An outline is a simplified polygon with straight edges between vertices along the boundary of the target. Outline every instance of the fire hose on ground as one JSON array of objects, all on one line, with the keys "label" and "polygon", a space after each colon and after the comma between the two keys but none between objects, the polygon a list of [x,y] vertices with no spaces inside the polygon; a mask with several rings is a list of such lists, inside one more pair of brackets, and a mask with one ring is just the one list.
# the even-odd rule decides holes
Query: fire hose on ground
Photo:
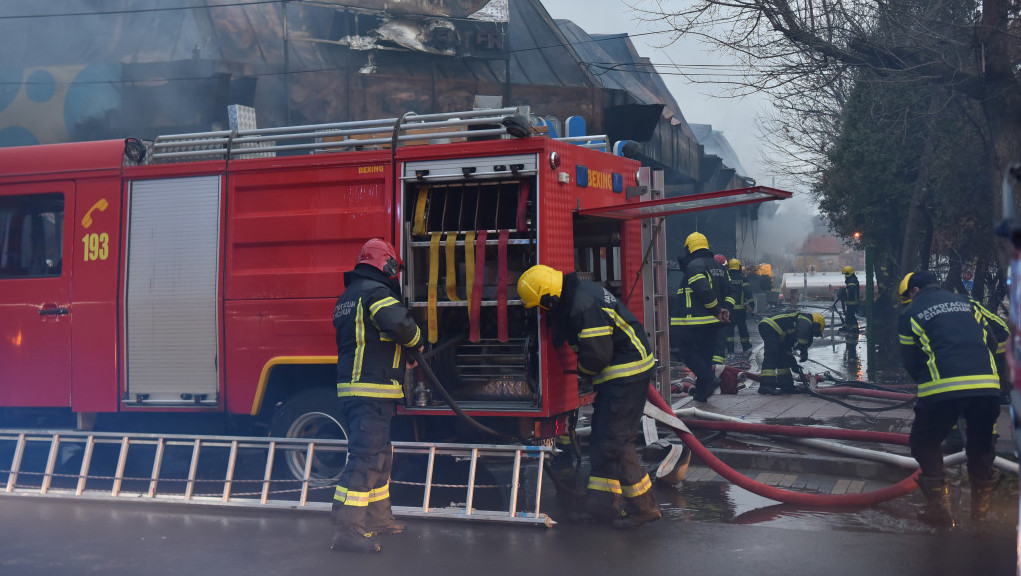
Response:
[{"label": "fire hose on ground", "polygon": [[[690,450],[716,472],[739,487],[766,498],[780,502],[804,506],[831,507],[863,507],[889,500],[908,494],[916,489],[917,469],[903,480],[891,486],[866,493],[834,495],[799,493],[764,484],[741,474],[720,460],[704,447],[659,394],[650,383],[644,414],[672,429]],[[416,350],[412,355],[423,369],[430,381],[440,390],[441,394],[457,415],[475,425],[479,430],[513,442],[519,439],[484,426],[463,412],[441,385],[420,354]],[[906,436],[889,433],[815,428],[819,434],[846,439],[870,439],[874,441],[897,443],[906,443]],[[804,432],[793,432],[801,427],[770,425],[751,425],[773,435],[800,435]],[[945,457],[945,463],[953,464],[964,460],[965,456],[962,452]],[[904,460],[912,460],[890,454],[884,454],[898,464]],[[998,457],[1007,467],[1016,474],[1016,465]],[[847,446],[842,446],[843,450],[859,452],[874,452]],[[802,443],[822,442],[814,438],[803,438]],[[713,414],[700,411],[703,416]],[[735,424],[750,425],[739,421]],[[999,468],[1003,469],[1001,463],[997,462]],[[569,487],[557,486],[562,490]]]},{"label": "fire hose on ground", "polygon": [[[893,485],[874,491],[856,494],[814,494],[795,492],[764,484],[747,477],[723,462],[702,445],[686,425],[673,411],[654,388],[650,386],[645,410],[645,414],[673,430],[694,455],[727,480],[742,488],[765,498],[794,505],[823,507],[863,507],[894,499],[916,490],[917,463],[911,458],[831,443],[821,446],[819,440],[803,438],[802,442],[831,449],[835,446],[841,446],[842,451],[850,451],[860,456],[866,453],[885,456],[882,460],[906,467],[910,464],[914,470],[908,477]],[[888,433],[818,428],[810,428],[807,434],[802,427],[751,424],[735,419],[726,418],[738,422],[731,422],[736,430],[751,431],[743,426],[752,425],[758,433],[767,433],[771,435],[807,435],[813,432],[828,437],[852,440],[868,440],[902,444],[906,444],[908,435]],[[957,464],[965,459],[964,452],[946,456],[944,464]],[[998,457],[997,468],[1006,468],[1016,474],[1017,465]],[[698,410],[701,416],[720,416]],[[693,415],[697,410],[691,409]]]}]

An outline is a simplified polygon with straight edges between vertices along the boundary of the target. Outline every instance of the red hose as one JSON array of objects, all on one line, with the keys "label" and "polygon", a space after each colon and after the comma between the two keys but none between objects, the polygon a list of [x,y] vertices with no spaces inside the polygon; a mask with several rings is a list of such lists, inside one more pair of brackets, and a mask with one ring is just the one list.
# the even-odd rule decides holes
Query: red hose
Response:
[{"label": "red hose", "polygon": [[817,438],[875,442],[908,446],[908,435],[900,433],[840,429],[801,426],[756,424],[758,423],[706,420],[684,419],[684,423],[690,427],[725,431],[744,432],[752,434],[788,436],[806,438]]},{"label": "red hose", "polygon": [[[920,471],[916,471],[903,480],[891,486],[870,492],[855,494],[809,494],[789,491],[761,483],[744,476],[717,458],[690,433],[671,427],[694,454],[720,475],[736,485],[748,491],[769,499],[794,505],[825,507],[863,507],[889,500],[908,494],[917,488],[916,478]],[[648,399],[652,404],[670,414],[675,413],[651,384],[647,394]]]},{"label": "red hose", "polygon": [[916,394],[878,390],[848,386],[834,386],[832,387],[813,388],[813,391],[826,395],[848,395],[861,396],[901,401],[906,401],[916,399]]}]

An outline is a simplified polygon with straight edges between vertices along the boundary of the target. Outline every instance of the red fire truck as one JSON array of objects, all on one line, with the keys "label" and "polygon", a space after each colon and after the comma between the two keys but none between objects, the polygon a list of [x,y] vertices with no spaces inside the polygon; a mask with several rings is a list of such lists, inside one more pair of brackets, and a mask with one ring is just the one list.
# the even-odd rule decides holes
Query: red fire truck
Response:
[{"label": "red fire truck", "polygon": [[[92,427],[97,416],[203,412],[243,425],[264,425],[276,436],[322,436],[339,427],[334,416],[336,350],[331,320],[335,300],[363,242],[377,236],[394,243],[405,261],[404,294],[429,340],[428,363],[463,409],[521,437],[542,441],[562,431],[566,417],[592,398],[579,392],[571,351],[552,347],[537,310],[524,310],[514,291],[518,274],[536,262],[571,270],[612,287],[646,324],[662,358],[667,358],[663,263],[661,230],[642,218],[787,197],[789,193],[762,187],[650,202],[651,177],[639,182],[640,163],[602,150],[606,140],[593,136],[564,141],[536,134],[527,109],[511,108],[320,125],[176,135],[143,142],[133,139],[0,149],[0,409],[58,408],[75,414],[78,428]],[[420,372],[409,372],[401,415],[410,417],[416,439],[451,438],[451,409],[433,396]]]}]

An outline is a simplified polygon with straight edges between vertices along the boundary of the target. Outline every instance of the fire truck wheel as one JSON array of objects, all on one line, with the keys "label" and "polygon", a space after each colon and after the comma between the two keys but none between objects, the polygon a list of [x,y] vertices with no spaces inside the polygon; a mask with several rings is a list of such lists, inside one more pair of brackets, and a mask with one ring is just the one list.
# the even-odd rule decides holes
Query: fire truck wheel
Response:
[{"label": "fire truck wheel", "polygon": [[[340,417],[336,405],[336,390],[323,388],[303,391],[291,397],[280,406],[273,416],[271,424],[271,436],[278,437],[313,439],[332,439],[347,440],[347,434],[340,422]],[[311,484],[318,486],[333,484],[339,476],[346,462],[347,454],[345,450],[341,452],[321,450],[316,450],[313,458],[310,476],[312,480]],[[304,477],[306,466],[306,450],[291,450],[284,453],[284,460],[291,475],[299,480]]]}]

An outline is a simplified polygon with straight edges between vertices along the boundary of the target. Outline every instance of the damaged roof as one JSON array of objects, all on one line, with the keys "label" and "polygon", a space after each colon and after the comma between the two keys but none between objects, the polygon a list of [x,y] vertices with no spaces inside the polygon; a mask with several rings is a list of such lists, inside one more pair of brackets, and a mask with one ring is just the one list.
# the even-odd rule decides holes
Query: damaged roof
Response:
[{"label": "damaged roof", "polygon": [[727,166],[736,170],[737,174],[744,176],[748,176],[748,174],[741,164],[737,154],[721,131],[714,130],[710,124],[689,124],[699,142],[704,148],[705,154],[718,156],[723,162]]}]

